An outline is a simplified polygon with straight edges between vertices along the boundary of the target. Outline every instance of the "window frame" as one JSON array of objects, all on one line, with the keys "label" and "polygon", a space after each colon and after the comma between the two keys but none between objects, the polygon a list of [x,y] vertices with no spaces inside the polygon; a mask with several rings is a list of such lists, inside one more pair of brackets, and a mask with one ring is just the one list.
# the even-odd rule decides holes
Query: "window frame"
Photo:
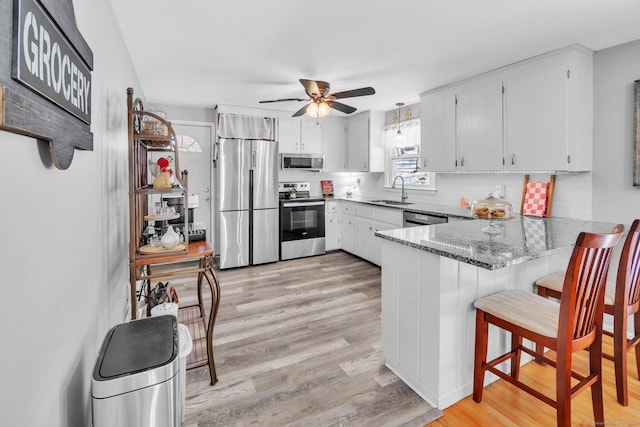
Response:
[{"label": "window frame", "polygon": [[[385,144],[384,148],[385,154],[384,183],[384,188],[392,188],[394,179],[399,175],[404,177],[410,174],[396,174],[395,162],[399,159],[416,159],[416,168],[420,174],[428,174],[429,184],[417,184],[405,183],[405,189],[424,191],[436,191],[436,175],[434,172],[420,171],[421,148],[420,143],[420,119],[413,119],[402,122],[389,124],[383,127],[383,131],[382,140]],[[407,139],[411,145],[407,148],[415,147],[415,152],[403,153],[397,151],[405,149],[393,147],[393,139],[399,127],[406,135]]]}]

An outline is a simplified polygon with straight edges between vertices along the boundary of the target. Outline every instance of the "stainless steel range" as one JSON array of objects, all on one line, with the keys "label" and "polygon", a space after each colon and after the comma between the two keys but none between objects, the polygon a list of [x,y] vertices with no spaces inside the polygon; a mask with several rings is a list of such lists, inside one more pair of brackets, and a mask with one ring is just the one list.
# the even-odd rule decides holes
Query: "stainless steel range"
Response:
[{"label": "stainless steel range", "polygon": [[319,197],[315,198],[310,197],[309,182],[280,182],[279,187],[280,211],[280,259],[283,260],[325,254],[325,200]]}]

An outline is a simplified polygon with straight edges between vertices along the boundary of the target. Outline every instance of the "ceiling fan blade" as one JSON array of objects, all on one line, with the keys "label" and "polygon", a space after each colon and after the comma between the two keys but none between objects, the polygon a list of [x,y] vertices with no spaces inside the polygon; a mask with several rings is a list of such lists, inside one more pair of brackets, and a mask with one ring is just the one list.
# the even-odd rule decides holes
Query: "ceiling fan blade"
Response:
[{"label": "ceiling fan blade", "polygon": [[351,114],[357,110],[356,108],[339,102],[333,101],[328,101],[327,104],[332,108],[347,114]]},{"label": "ceiling fan blade", "polygon": [[326,97],[330,90],[330,84],[326,82],[322,81],[318,81],[303,79],[299,79],[300,83],[304,86],[306,93],[313,99],[320,97]]},{"label": "ceiling fan blade", "polygon": [[269,103],[287,101],[308,101],[308,99],[294,98],[287,98],[283,99],[269,100],[259,101],[259,103]]},{"label": "ceiling fan blade", "polygon": [[342,98],[355,97],[371,95],[375,94],[375,90],[371,87],[365,87],[358,89],[350,90],[339,92],[333,93],[328,96],[332,99],[338,99]]},{"label": "ceiling fan blade", "polygon": [[304,114],[305,114],[307,107],[311,104],[308,104],[301,108],[292,115],[292,117],[298,117],[303,115]]}]

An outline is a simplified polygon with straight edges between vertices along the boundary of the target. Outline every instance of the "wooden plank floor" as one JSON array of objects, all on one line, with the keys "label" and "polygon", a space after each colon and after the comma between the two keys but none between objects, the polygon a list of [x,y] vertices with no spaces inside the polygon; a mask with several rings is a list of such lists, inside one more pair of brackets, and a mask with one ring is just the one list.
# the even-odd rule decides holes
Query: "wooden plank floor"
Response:
[{"label": "wooden plank floor", "polygon": [[[215,387],[209,386],[208,371],[203,368],[187,371],[187,404],[185,426],[282,426],[287,425],[310,426],[356,425],[379,426],[422,425],[431,422],[430,426],[555,426],[555,410],[504,381],[499,381],[485,388],[482,402],[478,404],[468,397],[441,412],[429,406],[384,367],[380,347],[380,269],[345,252],[334,252],[327,255],[246,268],[218,271],[222,287],[222,300],[214,334],[214,349],[219,380]],[[605,426],[640,426],[640,382],[637,377],[633,353],[629,353],[629,407],[623,407],[616,402],[613,363],[603,359],[604,379]],[[522,368],[522,378],[535,384],[550,396],[554,393],[554,368],[529,363]],[[586,391],[572,401],[573,426],[594,426],[590,392]],[[186,281],[171,281],[177,286],[182,304],[195,300],[194,284]],[[575,357],[576,366],[587,366],[587,352],[580,352]],[[605,336],[605,351],[610,351],[611,341]]]},{"label": "wooden plank floor", "polygon": [[[432,423],[429,427],[450,426],[556,426],[556,413],[554,409],[503,380],[499,380],[484,389],[482,403],[476,403],[470,396],[444,410],[444,416]],[[635,356],[632,350],[628,355],[628,366],[629,406],[625,407],[617,403],[613,362],[603,358],[603,390],[605,426],[640,426],[640,382],[635,364]],[[551,397],[555,396],[555,370],[549,366],[543,366],[530,362],[521,368],[521,379]],[[586,390],[572,400],[572,426],[594,426],[590,391]],[[584,351],[575,354],[573,364],[579,372],[586,373],[588,365],[588,353]],[[605,336],[604,340],[603,351],[612,353],[611,346],[612,340]],[[553,358],[553,352],[549,352],[549,356]]]},{"label": "wooden plank floor", "polygon": [[[245,268],[218,271],[221,287],[221,303],[213,337],[216,366],[219,381],[213,388],[209,384],[209,375],[206,367],[187,371],[186,402],[186,419],[182,426],[245,426],[250,425],[273,426],[422,426],[443,414],[429,405],[385,367],[380,346],[380,268],[343,252],[334,252],[325,255]],[[182,303],[188,304],[196,298],[193,282],[174,280]]]}]

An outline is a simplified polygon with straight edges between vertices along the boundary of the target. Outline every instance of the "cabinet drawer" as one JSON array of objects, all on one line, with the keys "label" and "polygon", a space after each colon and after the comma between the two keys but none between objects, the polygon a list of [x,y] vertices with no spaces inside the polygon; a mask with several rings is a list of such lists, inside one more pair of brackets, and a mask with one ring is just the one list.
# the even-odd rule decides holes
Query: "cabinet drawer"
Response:
[{"label": "cabinet drawer", "polygon": [[341,211],[343,214],[354,215],[356,210],[355,208],[355,204],[351,202],[343,202],[342,201],[341,206],[342,204]]},{"label": "cabinet drawer", "polygon": [[370,219],[375,219],[375,212],[376,208],[372,206],[364,204],[358,204],[356,209],[357,215],[358,217]]},{"label": "cabinet drawer", "polygon": [[327,201],[325,205],[326,207],[326,212],[327,214],[340,213],[339,205],[339,201]]},{"label": "cabinet drawer", "polygon": [[376,221],[379,221],[394,224],[402,228],[403,222],[403,211],[399,209],[385,208],[376,208],[375,213],[375,217]]}]

